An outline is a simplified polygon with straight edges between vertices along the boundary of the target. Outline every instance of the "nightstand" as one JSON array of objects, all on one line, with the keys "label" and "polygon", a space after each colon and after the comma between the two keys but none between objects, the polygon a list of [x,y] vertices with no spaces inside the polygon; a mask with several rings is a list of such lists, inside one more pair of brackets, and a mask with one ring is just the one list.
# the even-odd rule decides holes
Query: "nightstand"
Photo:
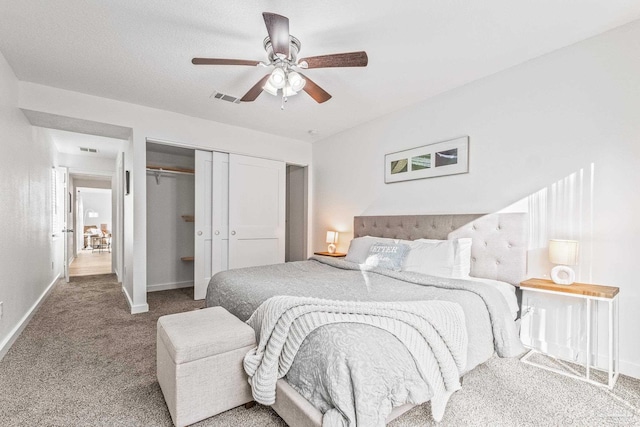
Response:
[{"label": "nightstand", "polygon": [[[524,363],[574,378],[588,382],[592,384],[612,389],[619,375],[619,319],[618,300],[619,288],[615,287],[578,283],[570,285],[562,285],[556,284],[550,280],[540,279],[529,279],[520,283],[520,288],[524,291],[528,291],[567,296],[584,299],[586,304],[586,353],[585,372],[584,376],[574,374],[533,362],[529,359],[533,354],[542,352],[533,348],[520,360]],[[592,365],[591,356],[591,349],[593,340],[592,321],[592,305],[594,301],[602,301],[607,303],[608,311],[608,358],[607,383],[605,384],[592,379],[591,374],[592,369],[599,369]]]},{"label": "nightstand", "polygon": [[314,252],[315,255],[327,256],[332,257],[344,257],[348,254],[345,253],[343,253],[335,252],[337,253],[321,252]]}]

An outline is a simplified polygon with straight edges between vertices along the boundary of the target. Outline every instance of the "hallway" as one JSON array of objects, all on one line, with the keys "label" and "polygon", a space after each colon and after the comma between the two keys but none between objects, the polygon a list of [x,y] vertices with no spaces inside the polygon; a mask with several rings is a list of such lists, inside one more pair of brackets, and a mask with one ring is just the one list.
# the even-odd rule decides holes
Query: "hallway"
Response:
[{"label": "hallway", "polygon": [[73,277],[93,275],[108,274],[112,273],[112,254],[109,252],[93,252],[90,250],[81,250],[73,261],[69,267],[69,276]]}]

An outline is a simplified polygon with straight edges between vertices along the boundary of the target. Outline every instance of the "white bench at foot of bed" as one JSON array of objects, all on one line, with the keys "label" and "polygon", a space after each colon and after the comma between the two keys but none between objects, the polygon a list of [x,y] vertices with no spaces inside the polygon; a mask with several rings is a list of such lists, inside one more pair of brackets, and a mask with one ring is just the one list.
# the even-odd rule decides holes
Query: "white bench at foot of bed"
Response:
[{"label": "white bench at foot of bed", "polygon": [[174,424],[178,427],[189,425],[240,405],[253,401],[251,391],[243,365],[243,360],[246,353],[256,345],[254,330],[221,307],[213,307],[200,310],[163,316],[159,318],[157,325],[157,377]]}]

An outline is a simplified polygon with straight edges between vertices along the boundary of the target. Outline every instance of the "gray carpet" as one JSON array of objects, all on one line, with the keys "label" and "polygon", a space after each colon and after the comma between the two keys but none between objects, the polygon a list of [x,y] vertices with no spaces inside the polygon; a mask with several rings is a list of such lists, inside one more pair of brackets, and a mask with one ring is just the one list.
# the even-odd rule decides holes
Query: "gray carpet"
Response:
[{"label": "gray carpet", "polygon": [[[150,313],[131,316],[119,285],[111,275],[78,278],[69,284],[59,283],[0,364],[0,426],[172,426],[171,421],[155,376],[155,326],[158,316],[202,307],[202,302],[193,302],[191,289],[149,293]],[[614,425],[640,425],[640,381],[622,376],[612,392],[510,360],[495,357],[465,376],[463,388],[452,396],[441,426],[477,425],[509,426],[570,425],[591,426]],[[237,408],[201,422],[196,426],[285,426],[270,408],[257,405],[250,409]],[[428,403],[411,411],[393,422],[393,426],[433,426]]]}]

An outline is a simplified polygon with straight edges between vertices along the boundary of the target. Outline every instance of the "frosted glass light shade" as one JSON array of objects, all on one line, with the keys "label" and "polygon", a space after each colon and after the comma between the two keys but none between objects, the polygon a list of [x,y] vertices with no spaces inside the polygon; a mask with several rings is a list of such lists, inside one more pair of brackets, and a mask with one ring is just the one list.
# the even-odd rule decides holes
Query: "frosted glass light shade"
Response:
[{"label": "frosted glass light shade", "polygon": [[300,74],[294,71],[290,71],[288,75],[288,81],[292,88],[295,92],[302,90],[306,83],[306,80],[301,77]]},{"label": "frosted glass light shade", "polygon": [[274,96],[277,96],[278,92],[278,89],[276,88],[271,84],[269,78],[265,83],[262,89],[268,93]]},{"label": "frosted glass light shade", "polygon": [[551,263],[562,265],[577,265],[578,263],[579,242],[574,240],[561,240],[553,239],[549,241],[549,259]]},{"label": "frosted glass light shade", "polygon": [[286,83],[286,76],[285,71],[281,68],[275,68],[271,74],[271,76],[268,81],[270,82],[272,86],[279,89],[284,87]]}]

